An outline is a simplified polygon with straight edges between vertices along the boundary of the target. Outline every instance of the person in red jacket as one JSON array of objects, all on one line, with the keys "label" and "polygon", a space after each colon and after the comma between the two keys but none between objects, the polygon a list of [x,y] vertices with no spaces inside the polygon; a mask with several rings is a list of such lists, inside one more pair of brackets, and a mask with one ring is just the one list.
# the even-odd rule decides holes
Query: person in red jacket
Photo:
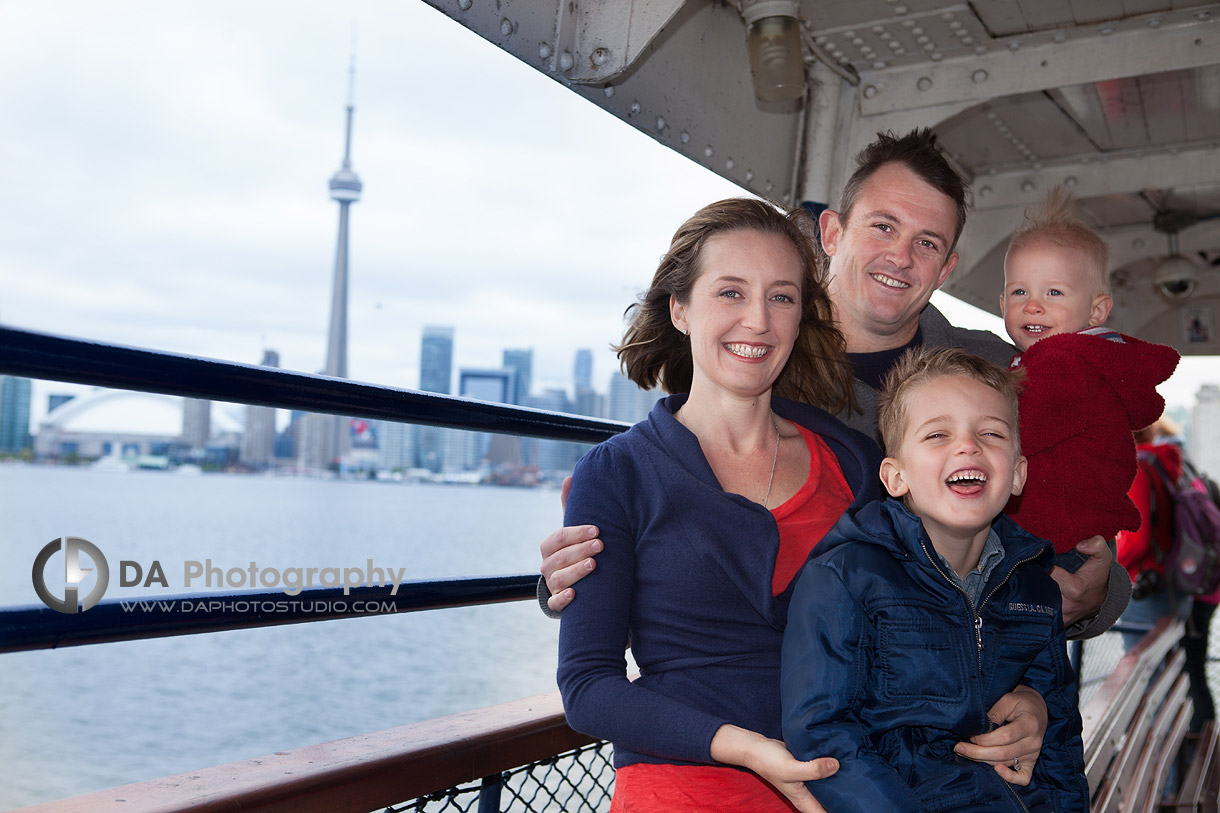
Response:
[{"label": "person in red jacket", "polygon": [[1028,479],[1024,492],[1010,501],[1005,512],[1025,529],[1054,543],[1057,565],[1072,571],[1083,559],[1073,549],[1080,540],[1097,534],[1111,541],[1119,531],[1139,528],[1140,515],[1127,493],[1136,473],[1136,454],[1131,433],[1156,421],[1165,405],[1155,386],[1169,377],[1180,358],[1175,350],[1120,334],[1103,326],[1112,306],[1107,277],[1108,251],[1103,241],[1075,215],[1073,199],[1057,186],[1039,210],[1027,213],[1024,225],[1014,234],[1005,258],[1005,287],[1000,301],[1006,329],[1019,351],[1010,367],[1025,371],[1020,401],[1021,450],[1028,460]]},{"label": "person in red jacket", "polygon": [[[1121,619],[1124,650],[1133,647],[1160,618],[1170,614],[1184,617],[1191,609],[1191,597],[1175,594],[1169,587],[1161,561],[1172,546],[1172,496],[1150,464],[1141,459],[1128,495],[1139,512],[1140,522],[1135,530],[1121,532],[1118,537],[1117,559],[1128,571],[1135,586],[1131,603]],[[1182,451],[1175,443],[1157,442],[1156,424],[1152,424],[1134,435],[1140,454],[1153,455],[1160,462],[1170,479],[1176,482],[1182,475]]]}]

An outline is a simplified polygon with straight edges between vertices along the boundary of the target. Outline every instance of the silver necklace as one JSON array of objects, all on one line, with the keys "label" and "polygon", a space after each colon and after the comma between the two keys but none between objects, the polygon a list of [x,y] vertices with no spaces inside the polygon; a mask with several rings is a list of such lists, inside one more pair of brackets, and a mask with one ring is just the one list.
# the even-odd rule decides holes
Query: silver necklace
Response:
[{"label": "silver necklace", "polygon": [[[780,443],[780,435],[774,412],[771,416],[776,436],[775,448],[774,448],[772,465],[769,478],[767,491],[762,504],[765,509],[767,507],[771,493],[778,460],[778,454]],[[674,415],[680,423],[689,430],[689,426],[679,412]]]},{"label": "silver necklace", "polygon": [[780,436],[777,423],[775,419],[774,413],[772,413],[772,421],[776,434],[776,442],[773,457],[773,461],[766,494],[763,505],[766,510],[771,492],[778,460],[778,454],[780,442]]}]

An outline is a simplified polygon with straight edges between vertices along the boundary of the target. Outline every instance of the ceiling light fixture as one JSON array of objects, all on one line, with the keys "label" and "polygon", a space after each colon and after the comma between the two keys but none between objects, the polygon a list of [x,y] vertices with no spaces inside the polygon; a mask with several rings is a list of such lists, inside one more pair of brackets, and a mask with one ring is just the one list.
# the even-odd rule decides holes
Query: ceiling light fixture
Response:
[{"label": "ceiling light fixture", "polygon": [[744,0],[742,12],[747,28],[747,42],[756,98],[761,102],[768,103],[792,101],[803,97],[805,90],[805,70],[801,46],[798,0]]}]

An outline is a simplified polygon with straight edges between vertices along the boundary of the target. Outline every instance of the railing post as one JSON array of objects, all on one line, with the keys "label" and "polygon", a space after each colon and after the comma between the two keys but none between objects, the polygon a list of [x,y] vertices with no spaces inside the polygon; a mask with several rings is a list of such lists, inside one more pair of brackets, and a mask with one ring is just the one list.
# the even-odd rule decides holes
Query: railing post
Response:
[{"label": "railing post", "polygon": [[1074,640],[1069,642],[1069,647],[1068,651],[1070,663],[1076,674],[1078,686],[1081,679],[1083,662],[1083,641],[1079,640]]},{"label": "railing post", "polygon": [[479,797],[478,813],[500,813],[501,792],[503,785],[503,775],[499,773],[482,778]]}]

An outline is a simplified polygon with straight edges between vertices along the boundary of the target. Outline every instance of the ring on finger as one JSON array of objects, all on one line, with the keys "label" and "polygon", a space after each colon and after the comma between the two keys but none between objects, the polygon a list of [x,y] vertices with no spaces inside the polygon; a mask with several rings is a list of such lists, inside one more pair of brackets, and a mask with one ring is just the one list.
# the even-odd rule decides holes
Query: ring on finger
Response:
[{"label": "ring on finger", "polygon": [[1012,761],[1011,768],[1015,772],[1020,772],[1020,762],[1019,757],[1014,757]]}]

